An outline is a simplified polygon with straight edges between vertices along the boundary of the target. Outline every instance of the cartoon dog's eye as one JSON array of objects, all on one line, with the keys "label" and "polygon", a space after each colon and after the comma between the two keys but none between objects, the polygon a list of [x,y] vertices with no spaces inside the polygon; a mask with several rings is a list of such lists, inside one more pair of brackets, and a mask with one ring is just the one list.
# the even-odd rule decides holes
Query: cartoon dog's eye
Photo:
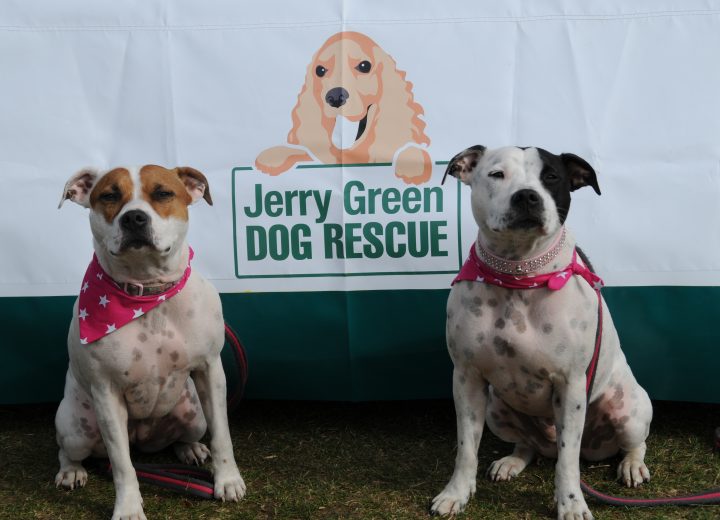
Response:
[{"label": "cartoon dog's eye", "polygon": [[322,77],[326,74],[327,70],[325,67],[319,65],[319,66],[316,67],[315,72],[318,77]]},{"label": "cartoon dog's eye", "polygon": [[119,201],[120,199],[120,193],[117,191],[113,191],[111,192],[107,192],[100,195],[99,198],[102,202],[109,203],[114,203]]},{"label": "cartoon dog's eye", "polygon": [[372,67],[371,63],[368,61],[361,61],[355,68],[355,69],[364,74],[369,73]]},{"label": "cartoon dog's eye", "polygon": [[499,170],[495,170],[497,171],[491,171],[488,175],[488,177],[500,179],[503,179],[504,177],[504,172]]}]

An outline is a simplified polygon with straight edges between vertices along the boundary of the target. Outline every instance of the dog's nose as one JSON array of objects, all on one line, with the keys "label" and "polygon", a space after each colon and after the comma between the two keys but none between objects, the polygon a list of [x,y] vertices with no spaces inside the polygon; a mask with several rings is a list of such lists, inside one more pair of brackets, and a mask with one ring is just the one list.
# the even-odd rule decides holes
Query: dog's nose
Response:
[{"label": "dog's nose", "polygon": [[140,231],[147,227],[149,220],[149,216],[144,212],[140,210],[132,210],[125,213],[120,219],[120,227],[128,231]]},{"label": "dog's nose", "polygon": [[337,108],[345,104],[345,103],[349,97],[349,93],[344,88],[340,87],[336,87],[328,91],[325,97],[326,102],[332,107]]},{"label": "dog's nose", "polygon": [[514,193],[511,198],[511,206],[523,209],[535,209],[542,206],[542,200],[538,192],[532,189],[521,189]]}]

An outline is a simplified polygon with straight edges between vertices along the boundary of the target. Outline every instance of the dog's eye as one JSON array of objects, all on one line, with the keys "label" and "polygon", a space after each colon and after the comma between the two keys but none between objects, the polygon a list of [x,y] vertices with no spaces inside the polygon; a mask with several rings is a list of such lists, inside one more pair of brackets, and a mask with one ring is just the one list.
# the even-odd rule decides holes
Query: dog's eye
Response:
[{"label": "dog's eye", "polygon": [[317,66],[315,70],[315,72],[318,77],[322,77],[326,74],[327,70],[325,67],[321,66]]},{"label": "dog's eye", "polygon": [[102,202],[109,203],[114,203],[119,201],[121,196],[120,197],[120,193],[116,191],[111,191],[113,192],[107,192],[100,195],[99,198]]},{"label": "dog's eye", "polygon": [[548,182],[555,182],[555,181],[559,180],[559,177],[555,172],[551,171],[545,171],[542,176],[542,180]]},{"label": "dog's eye", "polygon": [[152,198],[156,201],[166,201],[174,197],[175,194],[173,192],[165,190],[157,190],[152,193]]},{"label": "dog's eye", "polygon": [[372,67],[371,63],[368,61],[361,61],[355,68],[355,69],[364,74],[369,73]]},{"label": "dog's eye", "polygon": [[491,171],[488,175],[488,177],[500,179],[503,179],[504,177],[504,172],[499,170],[495,170],[497,171]]}]

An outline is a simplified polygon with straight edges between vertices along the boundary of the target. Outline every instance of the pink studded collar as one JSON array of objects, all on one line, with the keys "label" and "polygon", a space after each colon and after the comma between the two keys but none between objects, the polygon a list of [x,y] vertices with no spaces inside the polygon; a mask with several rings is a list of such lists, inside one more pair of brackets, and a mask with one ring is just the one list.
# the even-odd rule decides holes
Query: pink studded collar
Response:
[{"label": "pink studded collar", "polygon": [[571,263],[563,269],[555,272],[543,274],[517,276],[496,271],[480,260],[474,243],[470,250],[470,254],[452,283],[453,285],[459,281],[470,281],[486,283],[511,289],[533,289],[545,287],[551,290],[558,290],[563,288],[572,275],[578,275],[585,279],[595,291],[599,291],[603,285],[602,279],[577,259],[577,252],[574,248]]},{"label": "pink studded collar", "polygon": [[190,261],[195,254],[190,247],[188,263],[183,275],[179,280],[160,286],[163,292],[149,291],[140,284],[120,284],[114,281],[103,269],[94,254],[85,275],[79,296],[77,318],[79,323],[80,339],[81,344],[89,344],[115,331],[176,295],[183,289],[191,273]]},{"label": "pink studded collar", "polygon": [[476,250],[475,244],[473,244],[468,258],[463,265],[459,273],[453,281],[452,286],[459,281],[467,281],[491,284],[509,289],[534,289],[546,287],[550,290],[556,291],[562,289],[573,275],[580,275],[595,290],[598,302],[598,317],[593,354],[586,370],[586,394],[588,401],[591,395],[598,364],[602,340],[603,314],[602,296],[600,290],[603,285],[602,280],[586,266],[577,259],[577,250],[573,248],[572,262],[562,270],[545,274],[518,276],[501,273],[493,270],[479,259]]}]

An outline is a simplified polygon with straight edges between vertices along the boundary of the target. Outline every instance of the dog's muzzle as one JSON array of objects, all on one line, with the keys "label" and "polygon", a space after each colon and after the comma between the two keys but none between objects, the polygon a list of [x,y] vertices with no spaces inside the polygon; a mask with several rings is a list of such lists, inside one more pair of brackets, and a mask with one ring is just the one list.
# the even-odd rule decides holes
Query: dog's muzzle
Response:
[{"label": "dog's muzzle", "polygon": [[130,210],[121,216],[119,223],[123,233],[123,238],[120,249],[125,250],[129,248],[133,248],[138,249],[144,246],[153,246],[150,230],[151,228],[150,224],[151,220],[149,215],[143,211],[139,210]]},{"label": "dog's muzzle", "polygon": [[341,87],[336,87],[329,90],[326,95],[325,100],[330,106],[334,108],[338,108],[346,103],[347,99],[349,98],[349,94],[347,90]]},{"label": "dog's muzzle", "polygon": [[521,189],[514,193],[510,200],[510,208],[508,229],[529,229],[538,227],[542,227],[544,219],[544,203],[539,193],[532,189]]}]

